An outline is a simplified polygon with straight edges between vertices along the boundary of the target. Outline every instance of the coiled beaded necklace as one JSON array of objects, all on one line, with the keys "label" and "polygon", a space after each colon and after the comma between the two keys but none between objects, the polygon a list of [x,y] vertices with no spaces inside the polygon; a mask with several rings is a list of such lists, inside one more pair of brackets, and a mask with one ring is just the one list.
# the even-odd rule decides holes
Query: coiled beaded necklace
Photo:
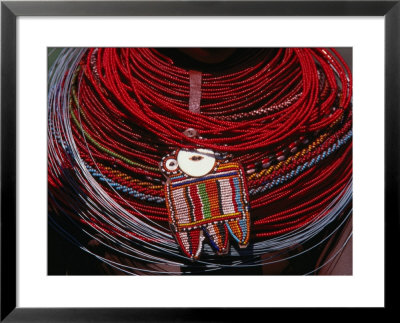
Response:
[{"label": "coiled beaded necklace", "polygon": [[[308,241],[334,221],[342,222],[350,215],[352,170],[352,83],[350,70],[336,50],[320,48],[236,49],[230,57],[218,64],[205,64],[193,61],[179,50],[140,48],[89,48],[85,49],[64,49],[49,73],[49,173],[49,206],[52,222],[75,242],[80,244],[72,232],[83,229],[87,235],[116,251],[146,263],[165,263],[184,266],[199,262],[211,270],[234,264],[238,266],[257,263],[256,257],[266,252],[277,251]],[[129,274],[133,268],[108,262]]]}]

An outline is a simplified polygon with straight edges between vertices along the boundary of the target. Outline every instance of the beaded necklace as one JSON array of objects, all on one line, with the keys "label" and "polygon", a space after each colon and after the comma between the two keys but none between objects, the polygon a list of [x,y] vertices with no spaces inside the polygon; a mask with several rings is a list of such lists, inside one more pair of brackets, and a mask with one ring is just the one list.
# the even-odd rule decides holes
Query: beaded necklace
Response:
[{"label": "beaded necklace", "polygon": [[[125,48],[92,48],[78,50],[66,50],[50,74],[49,109],[49,174],[50,208],[61,218],[84,224],[90,235],[98,234],[146,261],[176,261],[183,258],[221,262],[211,254],[236,254],[236,246],[257,245],[261,251],[274,250],[303,241],[321,231],[328,221],[346,216],[345,207],[351,199],[352,160],[352,114],[351,107],[352,83],[350,70],[335,49],[307,48],[265,49],[238,49],[221,64],[195,64],[173,49]],[[188,109],[193,102],[193,69],[200,77],[201,96],[196,98],[200,114]],[[206,165],[210,159],[210,170],[204,174],[191,176],[202,168],[191,166],[184,172],[184,158],[194,165]],[[236,240],[236,244],[229,245],[229,240]]]}]

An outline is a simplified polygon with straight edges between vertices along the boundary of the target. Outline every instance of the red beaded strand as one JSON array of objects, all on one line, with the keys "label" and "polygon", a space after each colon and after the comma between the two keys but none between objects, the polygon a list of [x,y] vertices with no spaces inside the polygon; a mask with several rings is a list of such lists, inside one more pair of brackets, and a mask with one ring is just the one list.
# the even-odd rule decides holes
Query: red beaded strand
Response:
[{"label": "red beaded strand", "polygon": [[[256,180],[249,179],[248,187],[257,187],[263,182],[283,175],[309,159],[319,155],[351,128],[351,109],[352,83],[348,67],[335,50],[298,48],[254,51],[222,64],[218,72],[204,71],[202,77],[201,114],[194,114],[188,110],[190,84],[188,71],[161,51],[144,48],[100,48],[89,50],[81,62],[73,90],[77,99],[71,101],[71,112],[79,121],[79,126],[73,127],[73,133],[82,159],[90,166],[99,168],[100,172],[112,180],[143,193],[162,197],[161,190],[130,182],[110,170],[114,168],[134,178],[135,176],[154,185],[160,185],[161,175],[157,170],[160,159],[166,152],[176,147],[194,147],[198,146],[232,154],[233,159],[242,162],[246,169],[253,170],[257,164],[268,164],[274,160],[285,160],[287,152],[299,149],[299,144],[304,137],[317,138],[319,133],[326,132],[326,138],[311,152],[286,164]],[[257,238],[268,237],[291,231],[306,225],[322,212],[327,205],[343,190],[351,176],[351,144],[340,151],[340,155],[330,158],[320,166],[309,169],[289,182],[251,200],[251,205],[254,210],[254,231]],[[135,216],[161,222],[167,221],[167,214],[164,208],[121,196],[111,189],[107,188],[109,195]],[[188,128],[195,128],[201,138],[188,138],[182,132]],[[257,210],[267,206],[272,208],[266,213],[258,215]],[[55,176],[49,176],[51,184],[57,185]],[[332,127],[339,122],[344,122],[340,127]],[[294,206],[284,205],[285,199]]]}]

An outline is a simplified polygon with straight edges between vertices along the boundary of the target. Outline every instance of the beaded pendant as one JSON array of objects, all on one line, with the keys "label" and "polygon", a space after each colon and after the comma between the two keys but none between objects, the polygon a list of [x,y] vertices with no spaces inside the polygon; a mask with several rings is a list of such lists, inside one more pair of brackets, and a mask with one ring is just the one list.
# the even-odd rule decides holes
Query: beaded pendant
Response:
[{"label": "beaded pendant", "polygon": [[212,150],[204,149],[187,150],[183,149],[178,149],[162,159],[160,166],[162,173],[166,176],[165,193],[170,225],[172,232],[185,255],[192,259],[197,259],[200,255],[205,237],[217,254],[226,254],[229,249],[229,236],[233,237],[242,249],[248,245],[250,233],[249,198],[243,168],[239,163],[218,159]]}]

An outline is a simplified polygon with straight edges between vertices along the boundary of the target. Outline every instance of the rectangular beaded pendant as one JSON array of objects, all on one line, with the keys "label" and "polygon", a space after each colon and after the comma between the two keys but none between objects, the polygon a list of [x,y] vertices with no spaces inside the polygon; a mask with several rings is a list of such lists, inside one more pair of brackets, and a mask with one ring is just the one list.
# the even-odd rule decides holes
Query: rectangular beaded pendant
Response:
[{"label": "rectangular beaded pendant", "polygon": [[[178,158],[179,151],[165,157],[161,164],[167,177],[167,181],[165,185],[165,192],[170,226],[182,250],[189,258],[196,259],[200,255],[204,238],[206,238],[217,254],[227,254],[229,247],[229,236],[233,237],[241,247],[246,247],[248,243],[250,232],[249,203],[248,193],[243,169],[239,163],[215,161],[208,173],[200,176],[192,176],[197,172],[201,174],[201,163],[192,163],[192,167],[197,167],[193,172],[185,164],[182,168],[187,172],[181,170],[182,158]],[[202,152],[196,151],[192,157],[196,156],[201,161]],[[207,158],[211,154],[207,152]]]}]

